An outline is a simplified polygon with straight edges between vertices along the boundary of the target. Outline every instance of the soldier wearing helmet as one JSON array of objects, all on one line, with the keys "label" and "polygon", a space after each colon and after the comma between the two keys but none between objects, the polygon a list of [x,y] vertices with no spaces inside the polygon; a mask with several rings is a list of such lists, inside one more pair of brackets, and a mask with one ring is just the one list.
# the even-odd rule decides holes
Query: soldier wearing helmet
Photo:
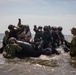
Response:
[{"label": "soldier wearing helmet", "polygon": [[12,37],[9,39],[9,42],[4,49],[3,56],[6,58],[12,58],[16,57],[16,53],[21,51],[23,49],[16,43],[16,39]]},{"label": "soldier wearing helmet", "polygon": [[65,39],[63,34],[62,31],[63,29],[60,25],[57,29],[57,32],[60,38],[59,43],[61,46],[64,42],[64,38]]},{"label": "soldier wearing helmet", "polygon": [[70,56],[72,57],[76,57],[76,28],[74,26],[71,30],[71,32],[73,36],[71,42],[69,42],[65,40],[65,41],[69,47],[70,49]]},{"label": "soldier wearing helmet", "polygon": [[59,42],[60,38],[58,33],[57,32],[57,27],[52,27],[52,34],[51,32],[53,40],[52,45],[54,48],[58,47],[59,46]]},{"label": "soldier wearing helmet", "polygon": [[51,32],[50,34],[49,27],[48,26],[44,26],[42,35],[42,39],[44,43],[42,44],[44,44],[43,47],[44,48],[51,47],[52,39]]},{"label": "soldier wearing helmet", "polygon": [[9,31],[9,38],[11,37],[15,37],[14,38],[18,39],[18,37],[19,29],[15,26],[10,24],[8,27]]},{"label": "soldier wearing helmet", "polygon": [[76,28],[74,26],[71,30],[71,33],[74,35],[76,35]]},{"label": "soldier wearing helmet", "polygon": [[42,26],[38,26],[38,28],[35,24],[34,26],[34,29],[33,29],[35,33],[34,40],[34,42],[39,42],[41,40],[43,31],[42,30]]}]

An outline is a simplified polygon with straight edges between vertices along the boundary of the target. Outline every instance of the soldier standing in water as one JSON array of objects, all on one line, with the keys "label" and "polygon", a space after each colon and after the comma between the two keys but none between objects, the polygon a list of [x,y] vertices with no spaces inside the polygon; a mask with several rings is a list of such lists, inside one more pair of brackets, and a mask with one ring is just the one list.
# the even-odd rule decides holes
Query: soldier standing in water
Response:
[{"label": "soldier standing in water", "polygon": [[65,40],[65,41],[69,47],[70,49],[70,56],[72,57],[76,57],[76,28],[74,26],[71,30],[71,34],[73,35],[71,42],[69,42]]}]

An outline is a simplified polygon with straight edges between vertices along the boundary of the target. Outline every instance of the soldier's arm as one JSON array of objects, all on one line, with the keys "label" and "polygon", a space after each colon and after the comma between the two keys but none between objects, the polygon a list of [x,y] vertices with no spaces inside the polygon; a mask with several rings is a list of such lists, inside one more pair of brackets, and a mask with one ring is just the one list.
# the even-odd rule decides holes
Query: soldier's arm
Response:
[{"label": "soldier's arm", "polygon": [[71,46],[75,46],[76,44],[76,38],[75,36],[71,42]]},{"label": "soldier's arm", "polygon": [[71,47],[76,45],[76,38],[73,38],[71,42],[68,42],[67,40],[67,44],[70,48]]},{"label": "soldier's arm", "polygon": [[6,51],[8,51],[9,45],[5,45],[7,46],[3,49]]}]

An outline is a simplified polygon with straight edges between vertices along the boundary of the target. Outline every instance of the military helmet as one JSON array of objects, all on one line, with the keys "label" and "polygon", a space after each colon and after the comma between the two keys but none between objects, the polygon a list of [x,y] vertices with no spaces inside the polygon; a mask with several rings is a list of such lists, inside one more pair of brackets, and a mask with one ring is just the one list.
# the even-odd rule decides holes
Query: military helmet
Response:
[{"label": "military helmet", "polygon": [[53,25],[52,30],[57,30],[57,27],[54,27]]},{"label": "military helmet", "polygon": [[14,37],[10,37],[12,38],[9,38],[9,43],[16,43],[17,41]]},{"label": "military helmet", "polygon": [[56,29],[61,30],[62,30],[64,29],[60,26]]},{"label": "military helmet", "polygon": [[14,27],[14,26],[10,24],[8,27],[8,29],[13,29]]},{"label": "military helmet", "polygon": [[39,26],[38,29],[42,29],[42,26]]},{"label": "military helmet", "polygon": [[76,28],[74,27],[70,30],[76,32]]},{"label": "military helmet", "polygon": [[48,31],[49,30],[48,26],[44,26],[43,30],[44,28],[44,31]]}]

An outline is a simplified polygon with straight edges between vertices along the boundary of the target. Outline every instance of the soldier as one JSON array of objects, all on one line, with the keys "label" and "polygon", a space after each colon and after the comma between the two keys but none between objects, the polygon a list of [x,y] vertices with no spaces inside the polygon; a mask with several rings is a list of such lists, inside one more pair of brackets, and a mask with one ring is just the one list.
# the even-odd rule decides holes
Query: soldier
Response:
[{"label": "soldier", "polygon": [[4,49],[3,56],[6,58],[14,58],[16,56],[16,52],[20,52],[22,48],[16,43],[16,39],[12,37],[9,39],[9,45],[8,43]]},{"label": "soldier", "polygon": [[71,30],[71,32],[73,36],[71,42],[69,42],[65,40],[65,41],[69,47],[70,49],[70,56],[72,57],[76,57],[76,28],[74,26]]},{"label": "soldier", "polygon": [[50,32],[48,26],[44,26],[42,36],[43,44],[43,48],[51,47],[52,39],[51,33]]},{"label": "soldier", "polygon": [[7,29],[5,32],[5,34],[3,38],[3,47],[5,47],[6,46],[8,42],[9,32]]},{"label": "soldier", "polygon": [[42,26],[39,26],[38,29],[36,25],[34,25],[34,29],[33,29],[35,33],[34,40],[34,42],[37,42],[41,40],[43,31],[42,30]]},{"label": "soldier", "polygon": [[32,35],[30,30],[29,25],[26,25],[25,32],[26,30],[25,41],[26,42],[30,42],[31,38],[32,40]]},{"label": "soldier", "polygon": [[55,48],[59,47],[59,42],[60,38],[58,33],[57,32],[57,27],[52,27],[52,33],[51,34],[53,39],[52,44],[53,48]]},{"label": "soldier", "polygon": [[4,35],[2,43],[2,47],[0,49],[0,53],[2,53],[4,48],[8,43],[9,32],[10,31],[6,30]]},{"label": "soldier", "polygon": [[57,29],[57,32],[60,38],[59,43],[59,45],[61,45],[65,42],[63,40],[65,39],[63,34],[62,31],[63,29],[60,25]]},{"label": "soldier", "polygon": [[20,31],[20,29],[15,26],[10,24],[8,27],[9,31],[9,37],[7,38],[13,37],[17,39],[18,39],[18,35]]}]

